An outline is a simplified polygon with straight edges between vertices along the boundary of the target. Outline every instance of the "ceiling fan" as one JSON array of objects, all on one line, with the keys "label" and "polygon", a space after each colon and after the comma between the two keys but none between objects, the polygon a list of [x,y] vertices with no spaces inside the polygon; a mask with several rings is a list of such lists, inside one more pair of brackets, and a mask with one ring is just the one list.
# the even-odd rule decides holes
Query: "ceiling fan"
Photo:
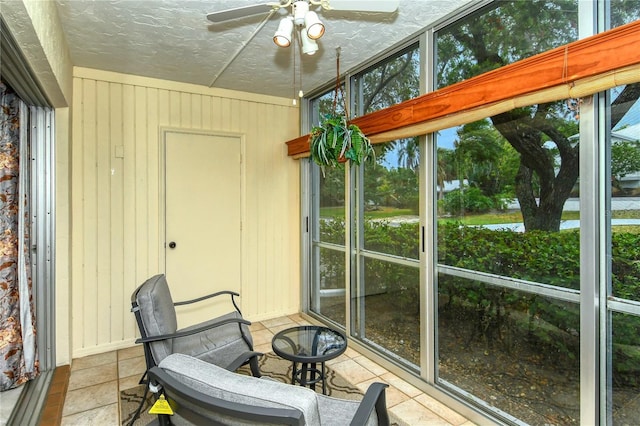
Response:
[{"label": "ceiling fan", "polygon": [[295,28],[299,30],[302,52],[311,55],[319,49],[316,42],[324,33],[326,29],[315,11],[310,9],[323,10],[351,11],[392,13],[398,8],[400,0],[281,0],[277,2],[268,2],[245,6],[214,12],[207,15],[207,19],[215,23],[219,23],[265,13],[270,13],[269,17],[277,10],[291,7],[291,13],[282,19],[272,40],[280,47],[287,47],[291,45]]}]

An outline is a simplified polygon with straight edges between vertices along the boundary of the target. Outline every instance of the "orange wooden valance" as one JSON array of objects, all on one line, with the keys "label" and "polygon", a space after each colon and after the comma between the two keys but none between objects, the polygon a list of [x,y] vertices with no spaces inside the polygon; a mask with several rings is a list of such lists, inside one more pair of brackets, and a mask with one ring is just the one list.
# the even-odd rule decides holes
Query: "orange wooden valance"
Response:
[{"label": "orange wooden valance", "polygon": [[[640,20],[534,56],[384,109],[357,118],[353,120],[373,142],[382,142],[404,137],[416,136],[478,119],[509,110],[517,106],[531,105],[539,102],[585,96],[623,84],[640,82]],[[309,134],[286,142],[289,156],[301,157],[309,154]],[[468,121],[451,120],[451,116],[466,113]]]}]

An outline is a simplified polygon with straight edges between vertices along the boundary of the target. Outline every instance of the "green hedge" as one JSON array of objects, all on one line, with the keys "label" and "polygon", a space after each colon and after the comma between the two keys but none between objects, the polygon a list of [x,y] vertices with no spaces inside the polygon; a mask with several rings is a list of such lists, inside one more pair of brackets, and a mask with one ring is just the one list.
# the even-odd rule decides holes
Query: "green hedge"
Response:
[{"label": "green hedge", "polygon": [[[578,290],[580,282],[580,237],[578,229],[553,233],[538,231],[522,233],[447,223],[438,227],[438,263],[461,268]],[[477,337],[491,340],[490,344],[499,346],[509,352],[514,341],[513,334],[526,334],[526,340],[535,345],[543,345],[550,353],[561,354],[563,359],[574,360],[579,352],[579,305],[531,294],[500,288],[476,281],[439,274],[438,281],[441,315],[467,312],[467,316],[485,327]],[[391,308],[405,315],[419,315],[419,269],[378,260],[367,259],[364,264],[366,294],[387,293]],[[613,295],[640,301],[640,235],[620,232],[612,234],[612,279]],[[386,221],[365,221],[364,249],[409,258],[417,259],[419,254],[419,224],[393,224]],[[625,361],[624,379],[618,380],[627,383],[640,382],[640,354],[628,347],[637,348],[640,334],[640,318],[632,316],[620,316],[613,329],[614,354]],[[321,232],[325,241],[342,242],[344,237],[344,222],[333,220],[322,223]],[[344,268],[343,253],[339,253],[339,268]],[[333,264],[330,272],[334,276],[341,276]]]}]

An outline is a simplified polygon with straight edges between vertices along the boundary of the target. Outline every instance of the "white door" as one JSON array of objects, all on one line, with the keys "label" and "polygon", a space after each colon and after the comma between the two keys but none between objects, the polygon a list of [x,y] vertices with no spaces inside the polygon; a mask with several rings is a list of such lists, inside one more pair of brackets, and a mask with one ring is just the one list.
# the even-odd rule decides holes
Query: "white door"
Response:
[{"label": "white door", "polygon": [[[166,274],[174,302],[191,299],[221,290],[232,290],[240,293],[241,274],[241,137],[170,130],[164,133],[165,145],[165,187],[166,191],[165,218],[165,240]],[[214,315],[229,311],[229,305],[209,302],[198,302],[197,307],[177,307],[179,327],[210,319]]]}]

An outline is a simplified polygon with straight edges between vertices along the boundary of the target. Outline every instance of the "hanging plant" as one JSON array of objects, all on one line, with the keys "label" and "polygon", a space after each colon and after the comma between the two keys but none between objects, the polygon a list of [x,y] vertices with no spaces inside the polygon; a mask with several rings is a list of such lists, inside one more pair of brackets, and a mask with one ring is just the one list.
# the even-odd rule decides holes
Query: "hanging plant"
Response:
[{"label": "hanging plant", "polygon": [[[374,151],[370,141],[357,125],[349,123],[349,119],[345,101],[344,113],[336,113],[337,98],[341,89],[339,74],[339,47],[337,53],[337,71],[336,86],[333,103],[332,113],[328,114],[323,117],[319,126],[313,127],[310,133],[310,159],[319,165],[324,175],[325,167],[335,167],[339,164],[348,160],[352,164],[359,165],[368,158],[374,156]],[[343,102],[345,99],[343,93],[342,95]]]},{"label": "hanging plant", "polygon": [[374,155],[374,151],[369,139],[365,136],[357,125],[348,123],[346,115],[334,114],[328,114],[323,119],[320,126],[317,126],[312,129],[310,135],[310,147],[312,160],[324,170],[324,166],[335,167],[340,163],[349,160],[354,164],[359,165],[370,156]]}]

